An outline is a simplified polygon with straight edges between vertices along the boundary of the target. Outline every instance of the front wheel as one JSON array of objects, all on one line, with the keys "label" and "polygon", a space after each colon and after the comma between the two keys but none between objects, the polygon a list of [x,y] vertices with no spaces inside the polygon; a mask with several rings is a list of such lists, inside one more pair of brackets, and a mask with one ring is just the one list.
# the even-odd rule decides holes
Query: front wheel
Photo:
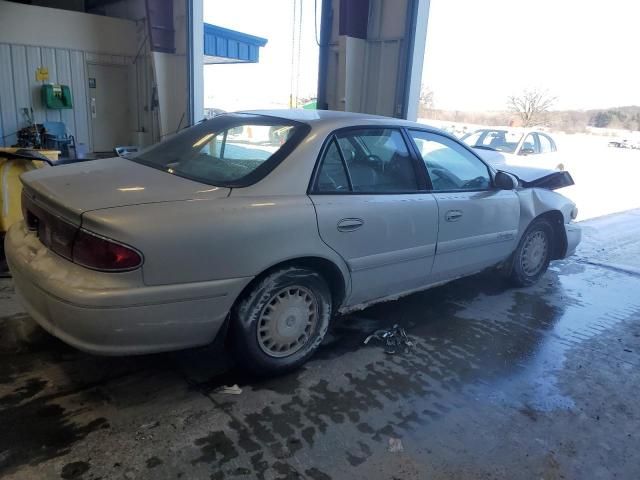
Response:
[{"label": "front wheel", "polygon": [[539,219],[532,222],[522,237],[514,254],[510,277],[511,281],[517,286],[523,287],[533,285],[547,270],[551,257],[552,248],[553,230],[551,225],[546,219]]},{"label": "front wheel", "polygon": [[323,277],[316,272],[305,268],[292,266],[277,270],[260,280],[248,294],[234,308],[232,322],[232,334],[237,358],[246,369],[263,375],[284,373],[300,366],[308,360],[320,345],[328,329],[332,309],[331,293]]}]

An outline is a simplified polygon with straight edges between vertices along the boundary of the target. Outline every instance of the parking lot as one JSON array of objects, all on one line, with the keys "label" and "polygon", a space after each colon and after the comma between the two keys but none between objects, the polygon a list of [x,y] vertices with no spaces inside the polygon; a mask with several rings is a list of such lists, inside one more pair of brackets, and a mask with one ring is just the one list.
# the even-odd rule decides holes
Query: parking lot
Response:
[{"label": "parking lot", "polygon": [[[272,380],[253,379],[236,370],[221,346],[153,356],[108,358],[83,354],[46,335],[33,335],[29,343],[20,340],[28,333],[27,319],[16,302],[10,279],[2,280],[0,382],[0,476],[9,479],[52,478],[213,478],[316,479],[345,478],[633,478],[640,441],[636,427],[640,412],[634,399],[640,385],[636,372],[640,362],[640,269],[637,237],[640,230],[640,210],[585,223],[585,238],[576,256],[555,264],[536,287],[509,290],[491,271],[338,319],[318,355],[300,371]],[[378,343],[362,344],[368,333],[397,323],[405,327],[416,344],[412,351],[388,355]],[[239,396],[218,390],[224,384],[239,384]]]}]

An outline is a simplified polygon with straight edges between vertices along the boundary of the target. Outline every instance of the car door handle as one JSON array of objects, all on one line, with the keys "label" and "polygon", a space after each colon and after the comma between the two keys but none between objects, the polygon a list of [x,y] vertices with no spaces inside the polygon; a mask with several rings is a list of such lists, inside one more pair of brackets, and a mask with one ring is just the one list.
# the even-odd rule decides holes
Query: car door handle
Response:
[{"label": "car door handle", "polygon": [[337,225],[338,231],[344,232],[348,232],[356,230],[364,225],[364,220],[357,218],[346,218],[339,221]]},{"label": "car door handle", "polygon": [[449,210],[448,212],[447,210],[445,217],[446,221],[450,222],[454,222],[458,220],[463,216],[463,212],[460,210]]}]

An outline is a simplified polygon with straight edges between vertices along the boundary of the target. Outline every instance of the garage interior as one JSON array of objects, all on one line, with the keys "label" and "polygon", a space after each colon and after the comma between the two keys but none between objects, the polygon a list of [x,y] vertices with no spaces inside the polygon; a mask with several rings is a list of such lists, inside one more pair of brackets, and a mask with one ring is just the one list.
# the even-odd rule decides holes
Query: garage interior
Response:
[{"label": "garage interior", "polygon": [[[41,125],[45,122],[62,122],[63,136],[73,136],[81,156],[88,154],[111,154],[116,146],[148,146],[192,123],[191,118],[203,119],[202,105],[199,112],[189,113],[189,103],[186,6],[185,2],[148,2],[140,1],[57,2],[71,9],[45,8],[56,2],[44,2],[40,5],[25,5],[7,2],[3,4],[3,32],[0,44],[3,66],[2,91],[2,134],[4,146],[19,144],[17,137],[28,116],[33,124]],[[232,62],[258,62],[258,50],[267,40],[211,25],[204,25],[200,20],[199,65]],[[68,108],[54,108],[43,103],[41,91],[45,85],[62,85],[67,87],[72,103]],[[229,37],[233,38],[234,51],[226,47]],[[46,78],[37,79],[36,70],[46,72]]]},{"label": "garage interior", "polygon": [[[224,479],[247,478],[270,479],[583,479],[638,478],[640,365],[640,209],[582,221],[583,239],[575,256],[555,262],[536,286],[514,289],[487,272],[336,318],[319,352],[300,370],[275,378],[260,378],[237,368],[223,338],[206,347],[163,354],[103,358],[78,351],[40,330],[19,303],[9,274],[0,279],[0,478],[12,479]],[[0,1],[0,153],[35,147],[51,153],[53,164],[105,158],[146,147],[218,113],[204,111],[204,71],[208,64],[258,63],[270,39],[203,21],[203,0],[38,0],[17,2]],[[316,107],[417,120],[430,8],[430,0],[322,0],[317,2],[319,59]],[[390,355],[378,343],[362,343],[374,331],[402,325],[416,346]],[[2,222],[14,221],[8,211],[10,174],[5,167]]]}]

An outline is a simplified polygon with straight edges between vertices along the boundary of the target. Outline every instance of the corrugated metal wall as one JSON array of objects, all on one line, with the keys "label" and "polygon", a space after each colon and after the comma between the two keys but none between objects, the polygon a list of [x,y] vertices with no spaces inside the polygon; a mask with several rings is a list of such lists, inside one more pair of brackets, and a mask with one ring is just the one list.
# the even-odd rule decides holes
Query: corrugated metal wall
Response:
[{"label": "corrugated metal wall", "polygon": [[[40,123],[46,120],[53,121],[64,121],[67,127],[75,136],[77,142],[90,145],[89,121],[86,98],[86,70],[85,53],[81,51],[19,45],[0,44],[0,63],[3,67],[0,71],[0,127],[5,145],[11,145],[16,142],[16,132],[26,124],[22,108],[33,108],[35,122]],[[62,83],[70,86],[73,98],[73,109],[58,111],[43,108],[40,98],[40,88],[43,82],[36,81],[36,69],[41,66],[49,69],[49,83]]]},{"label": "corrugated metal wall", "polygon": [[[135,117],[131,120],[132,130],[143,128],[147,131],[153,131],[153,123],[149,113],[150,85],[148,58],[141,54],[134,65],[132,57],[98,54],[74,50],[0,43],[0,123],[0,145],[9,146],[16,142],[16,132],[27,124],[21,109],[33,108],[36,124],[45,121],[63,121],[68,129],[75,137],[77,143],[84,143],[91,149],[92,145],[88,99],[87,63],[129,65],[131,82],[129,100],[137,107],[131,109]],[[73,109],[65,110],[51,110],[43,108],[40,97],[40,88],[43,82],[36,81],[36,71],[37,67],[47,67],[49,72],[49,83],[60,83],[70,85],[73,99]]]}]

